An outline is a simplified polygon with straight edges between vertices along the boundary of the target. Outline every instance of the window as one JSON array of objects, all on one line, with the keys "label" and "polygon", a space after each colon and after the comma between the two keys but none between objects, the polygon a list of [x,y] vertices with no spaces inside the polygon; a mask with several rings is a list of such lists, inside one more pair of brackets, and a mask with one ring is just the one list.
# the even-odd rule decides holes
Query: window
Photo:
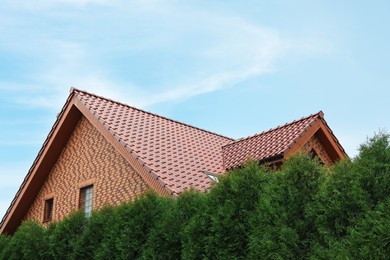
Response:
[{"label": "window", "polygon": [[44,215],[43,222],[48,222],[52,220],[53,204],[53,198],[51,198],[46,200],[45,199],[44,210]]},{"label": "window", "polygon": [[93,185],[91,185],[80,189],[79,204],[79,208],[83,210],[84,214],[86,217],[90,217],[92,213],[92,209],[93,205],[92,206],[93,190]]}]

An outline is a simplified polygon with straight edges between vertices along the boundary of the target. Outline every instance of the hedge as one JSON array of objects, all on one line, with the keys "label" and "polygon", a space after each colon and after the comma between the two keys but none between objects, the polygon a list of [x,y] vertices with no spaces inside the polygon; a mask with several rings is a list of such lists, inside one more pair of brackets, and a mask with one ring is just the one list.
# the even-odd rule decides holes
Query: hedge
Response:
[{"label": "hedge", "polygon": [[162,197],[150,192],[132,202],[123,204],[117,207],[107,207],[93,213],[90,218],[86,218],[78,211],[60,222],[54,223],[46,228],[32,221],[24,222],[12,237],[0,236],[0,259],[199,259],[203,258],[214,259],[291,259],[295,258],[314,259],[347,258],[354,259],[388,259],[390,255],[390,156],[389,135],[380,133],[361,145],[359,155],[352,160],[346,159],[331,167],[324,167],[316,159],[312,160],[306,155],[299,154],[287,160],[280,170],[274,170],[251,163],[242,168],[231,171],[220,179],[219,183],[213,186],[209,192],[201,193],[191,190],[183,193],[178,198]]}]

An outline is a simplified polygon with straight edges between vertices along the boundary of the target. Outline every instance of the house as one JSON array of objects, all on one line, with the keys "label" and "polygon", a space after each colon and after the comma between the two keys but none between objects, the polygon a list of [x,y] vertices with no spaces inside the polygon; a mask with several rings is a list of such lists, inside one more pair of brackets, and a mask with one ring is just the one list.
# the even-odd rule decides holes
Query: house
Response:
[{"label": "house", "polygon": [[347,155],[327,124],[322,112],[306,117],[247,138],[236,140],[151,113],[102,97],[72,88],[69,96],[46,140],[0,224],[0,234],[13,234],[24,219],[34,219],[42,223],[61,220],[65,216],[76,210],[81,209],[88,215],[92,209],[97,209],[106,204],[117,205],[125,201],[129,201],[151,189],[162,195],[176,196],[187,189],[192,188],[205,192],[219,176],[230,169],[241,166],[249,159],[278,166],[282,161],[298,151],[306,152],[316,156],[326,165],[334,163]]}]

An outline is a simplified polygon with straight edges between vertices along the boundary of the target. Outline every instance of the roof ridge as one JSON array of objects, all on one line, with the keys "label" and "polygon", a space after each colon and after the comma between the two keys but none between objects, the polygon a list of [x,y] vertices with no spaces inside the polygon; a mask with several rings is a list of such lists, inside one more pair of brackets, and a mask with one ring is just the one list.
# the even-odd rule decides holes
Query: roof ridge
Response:
[{"label": "roof ridge", "polygon": [[309,116],[303,117],[299,119],[295,120],[291,122],[285,123],[284,125],[280,125],[276,127],[270,129],[256,134],[241,138],[231,143],[229,143],[223,146],[224,147],[225,147],[236,144],[240,142],[254,138],[267,133],[273,132],[280,129],[296,123],[310,118],[313,117],[319,116],[322,120],[324,116],[324,113],[320,110],[319,112],[314,114],[310,114]]},{"label": "roof ridge", "polygon": [[119,105],[125,106],[132,109],[154,116],[176,123],[189,127],[205,132],[211,134],[216,135],[223,138],[228,139],[231,141],[236,141],[236,139],[219,134],[211,131],[207,130],[185,123],[163,116],[159,115],[155,113],[140,109],[130,105],[108,98],[92,93],[72,87],[70,89],[70,93],[79,92],[92,96],[109,101],[115,103]]}]

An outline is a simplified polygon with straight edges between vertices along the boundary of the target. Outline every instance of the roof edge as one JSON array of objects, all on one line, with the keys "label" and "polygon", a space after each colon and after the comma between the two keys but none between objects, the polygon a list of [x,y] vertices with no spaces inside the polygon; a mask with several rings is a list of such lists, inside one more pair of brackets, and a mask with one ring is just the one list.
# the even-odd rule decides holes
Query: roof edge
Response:
[{"label": "roof edge", "polygon": [[349,157],[345,150],[336,137],[324,118],[324,114],[320,110],[319,118],[312,123],[304,129],[304,133],[297,137],[292,144],[285,149],[284,152],[288,158],[292,154],[297,151],[297,147],[299,147],[303,143],[309,139],[319,131],[322,130],[325,134],[328,133],[327,140],[328,138],[330,142],[334,142],[332,146],[335,151],[340,159],[344,157]]},{"label": "roof edge", "polygon": [[323,117],[321,120],[324,126],[326,127],[332,138],[340,149],[342,153],[348,157],[349,157],[344,148],[341,144],[336,136],[333,132],[333,131],[329,126],[327,122]]},{"label": "roof edge", "polygon": [[68,97],[60,112],[57,116],[56,120],[47,136],[38,153],[27,173],[23,181],[15,195],[10,205],[4,215],[0,223],[0,234],[3,234],[4,231],[8,222],[13,215],[10,215],[13,211],[18,205],[18,200],[22,194],[24,189],[26,188],[26,184],[34,177],[34,172],[39,166],[40,161],[43,155],[48,149],[48,144],[53,139],[55,135],[54,135],[57,130],[60,126],[66,112],[69,112],[69,106],[75,94],[71,92]]},{"label": "roof edge", "polygon": [[304,120],[308,119],[312,117],[318,117],[322,119],[324,118],[324,114],[322,111],[318,111],[320,112],[313,114],[308,115],[310,116],[303,117],[299,119],[295,120],[291,122],[285,123],[284,125],[280,125],[274,128],[269,129],[256,134],[245,137],[224,145],[221,147],[227,147],[231,145],[234,145],[240,142],[257,137],[261,135],[275,131],[288,126]]},{"label": "roof edge", "polygon": [[70,89],[71,94],[72,93],[78,92],[82,93],[102,99],[115,103],[119,105],[125,106],[132,109],[154,116],[176,123],[189,127],[208,133],[214,135],[227,139],[231,141],[235,141],[236,139],[229,137],[201,128],[185,123],[163,116],[154,113],[141,109],[135,107],[121,102],[92,93],[88,92],[89,91],[82,90],[72,87]]},{"label": "roof edge", "polygon": [[74,104],[88,120],[103,136],[125,159],[135,170],[148,184],[162,195],[167,195],[175,193],[167,186],[162,183],[154,172],[146,165],[144,161],[123,143],[117,136],[113,135],[110,131],[88,108],[76,95],[76,100]]}]

